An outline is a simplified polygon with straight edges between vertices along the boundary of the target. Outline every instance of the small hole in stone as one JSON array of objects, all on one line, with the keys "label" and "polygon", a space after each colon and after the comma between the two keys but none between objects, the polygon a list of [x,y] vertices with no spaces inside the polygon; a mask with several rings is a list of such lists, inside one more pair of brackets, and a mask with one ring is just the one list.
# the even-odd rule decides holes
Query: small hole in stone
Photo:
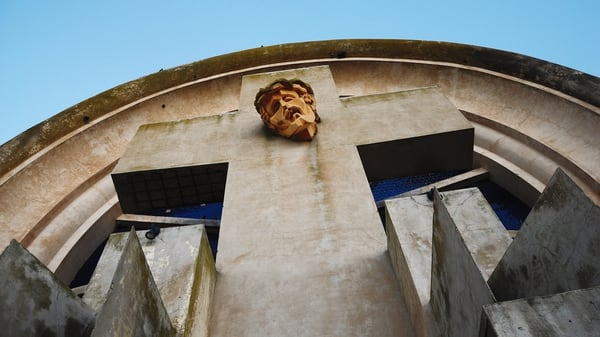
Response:
[{"label": "small hole in stone", "polygon": [[88,123],[90,121],[90,117],[86,115],[87,116],[83,116],[83,121],[84,123]]},{"label": "small hole in stone", "polygon": [[164,109],[166,107],[165,103],[164,105],[163,103],[161,107]]}]

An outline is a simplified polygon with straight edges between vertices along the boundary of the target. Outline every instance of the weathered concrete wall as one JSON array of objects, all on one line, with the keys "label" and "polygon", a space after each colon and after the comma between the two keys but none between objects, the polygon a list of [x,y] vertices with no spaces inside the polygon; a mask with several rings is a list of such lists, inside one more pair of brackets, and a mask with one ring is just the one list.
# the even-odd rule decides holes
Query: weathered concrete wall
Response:
[{"label": "weathered concrete wall", "polygon": [[593,337],[600,335],[600,286],[586,289],[576,290],[552,295],[501,302],[484,306],[484,320],[481,337],[507,337],[564,336]]},{"label": "weathered concrete wall", "polygon": [[[218,57],[160,72],[115,88],[81,103],[42,123],[1,147],[0,208],[0,248],[7,245],[11,238],[29,241],[23,244],[46,264],[56,266],[67,258],[71,276],[91,250],[85,248],[95,246],[102,240],[90,240],[74,227],[104,225],[104,218],[116,217],[109,212],[102,214],[103,200],[111,200],[114,196],[82,192],[95,189],[95,183],[105,179],[140,125],[218,114],[239,109],[239,90],[243,74],[321,64],[330,66],[340,95],[379,94],[436,85],[450,101],[469,118],[475,127],[476,160],[490,169],[490,176],[505,188],[532,205],[557,166],[563,167],[588,190],[600,191],[600,174],[598,162],[600,113],[595,94],[599,79],[555,65],[522,56],[478,47],[423,41],[342,40],[282,45],[251,50]],[[68,255],[62,250],[74,250]]]},{"label": "weathered concrete wall", "polygon": [[386,226],[388,249],[394,270],[407,306],[415,333],[418,337],[439,336],[437,325],[433,319],[429,302],[430,296],[432,248],[433,203],[424,195],[406,198],[402,198],[385,201],[386,213]]},{"label": "weathered concrete wall", "polygon": [[165,337],[175,336],[176,332],[172,325],[145,258],[133,227],[129,234],[113,278],[110,283],[110,288],[107,298],[98,314],[96,324],[92,333],[91,337],[110,336],[121,336],[144,337],[148,336]]},{"label": "weathered concrete wall", "polygon": [[66,286],[61,282],[42,264],[32,255],[19,244],[13,240],[0,256],[0,336],[89,336],[94,326],[94,311],[87,306]]},{"label": "weathered concrete wall", "polygon": [[[188,225],[183,227],[163,228],[157,238],[150,240],[145,237],[145,231],[138,231],[137,235],[151,272],[165,307],[178,336],[196,336],[208,336],[207,324],[210,311],[210,305],[216,277],[213,258],[203,225]],[[84,295],[84,301],[97,311],[100,311],[110,290],[110,281],[115,273],[119,259],[127,241],[127,233],[116,233],[111,235],[106,245],[100,260]],[[163,218],[163,222],[169,219]]]},{"label": "weathered concrete wall", "polygon": [[[457,156],[467,158],[461,167],[470,166],[472,127],[437,89],[430,88],[340,102],[328,67],[316,67],[244,77],[240,97],[240,111],[232,114],[142,127],[115,169],[119,174],[130,171],[201,165],[228,162],[228,171],[217,259],[218,278],[210,330],[215,336],[228,335],[264,336],[297,334],[306,335],[411,335],[411,329],[386,251],[386,241],[356,146],[445,133],[464,133]],[[311,85],[315,92],[318,112],[322,119],[317,136],[310,142],[293,142],[267,133],[252,103],[258,89],[281,77],[299,78]],[[401,119],[411,126],[399,128],[393,123]],[[378,118],[360,118],[370,113]],[[335,307],[344,307],[343,311],[331,311]],[[368,111],[369,104],[380,101]],[[431,105],[425,109],[423,101]]]},{"label": "weathered concrete wall", "polygon": [[[102,181],[119,158],[141,124],[166,122],[222,113],[239,109],[239,91],[242,74],[319,64],[329,64],[340,95],[376,94],[436,85],[475,125],[475,152],[477,161],[489,168],[491,178],[518,196],[528,193],[526,200],[535,200],[531,196],[541,192],[556,166],[562,166],[580,182],[586,191],[600,191],[598,158],[600,139],[597,135],[600,123],[597,95],[598,79],[555,65],[517,55],[477,47],[418,41],[343,40],[267,47],[220,57],[169,70],[123,85],[84,102],[33,128],[1,148],[0,211],[0,247],[6,247],[11,238],[28,239],[26,244],[43,262],[58,266],[67,258],[71,276],[79,260],[83,261],[92,247],[104,238],[88,238],[101,231],[81,231],[74,228],[103,226],[116,216],[112,210],[104,212],[105,200],[113,200],[114,194],[89,193]],[[404,126],[404,120],[399,118],[394,124]]]},{"label": "weathered concrete wall", "polygon": [[489,283],[499,301],[526,297],[551,294],[565,291],[591,287],[600,285],[600,228],[599,224],[600,214],[600,207],[588,198],[582,191],[562,170],[558,169],[548,185],[524,222],[518,234],[490,278]]},{"label": "weathered concrete wall", "polygon": [[455,337],[478,337],[483,305],[495,302],[494,297],[486,282],[484,269],[478,266],[476,258],[471,251],[448,210],[442,201],[437,189],[434,193],[434,203],[432,251],[431,300],[432,310],[442,336]]},{"label": "weathered concrete wall", "polygon": [[[386,208],[388,247],[394,268],[409,310],[415,331],[420,336],[437,335],[436,324],[431,317],[430,297],[432,262],[432,242],[434,203],[425,195],[416,195],[408,197],[386,200],[385,204]],[[471,254],[466,257],[473,259],[481,276],[485,281],[512,240],[481,193],[476,187],[462,190],[444,192],[442,201],[458,230],[462,243]],[[438,303],[445,299],[437,298]],[[435,328],[432,332],[429,327]],[[454,259],[458,257],[448,257]]]}]

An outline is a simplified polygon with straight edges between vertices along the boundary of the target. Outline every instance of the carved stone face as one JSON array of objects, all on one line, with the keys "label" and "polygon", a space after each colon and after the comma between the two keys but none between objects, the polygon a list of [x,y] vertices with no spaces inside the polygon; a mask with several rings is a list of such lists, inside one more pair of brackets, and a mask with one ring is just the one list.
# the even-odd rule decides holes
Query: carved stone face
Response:
[{"label": "carved stone face", "polygon": [[282,79],[274,82],[270,85],[260,90],[256,96],[254,104],[263,121],[268,128],[281,136],[298,141],[311,141],[317,132],[317,127],[316,123],[320,122],[320,118],[316,112],[316,103],[314,99],[314,95],[310,86],[299,80],[288,80]]}]

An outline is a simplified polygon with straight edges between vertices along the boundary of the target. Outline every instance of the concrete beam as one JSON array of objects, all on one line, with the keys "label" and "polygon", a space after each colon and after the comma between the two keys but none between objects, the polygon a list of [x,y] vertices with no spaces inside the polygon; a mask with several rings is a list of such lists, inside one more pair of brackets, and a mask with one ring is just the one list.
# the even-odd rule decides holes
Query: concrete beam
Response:
[{"label": "concrete beam", "polygon": [[116,218],[117,225],[135,226],[138,229],[149,229],[151,224],[156,224],[162,227],[166,227],[188,225],[196,225],[200,224],[207,228],[218,228],[220,225],[220,220],[208,219],[199,219],[189,218],[171,217],[157,216],[134,214],[122,214]]},{"label": "concrete beam", "polygon": [[600,225],[600,207],[591,200],[561,169],[557,169],[554,175],[524,222],[519,232],[489,279],[490,286],[499,300],[510,300],[526,297],[547,295],[566,291],[592,287],[600,285],[600,244]]},{"label": "concrete beam", "polygon": [[0,335],[5,336],[89,336],[94,326],[94,311],[86,305],[47,268],[16,241],[12,240],[0,257]]},{"label": "concrete beam", "polygon": [[597,336],[600,331],[600,287],[572,291],[548,296],[528,298],[485,305],[481,337],[546,336]]},{"label": "concrete beam", "polygon": [[129,234],[120,260],[111,283],[107,299],[98,315],[96,325],[92,333],[92,337],[107,336],[130,336],[134,337],[155,336],[175,336],[175,330],[172,325],[145,258],[133,227]]}]

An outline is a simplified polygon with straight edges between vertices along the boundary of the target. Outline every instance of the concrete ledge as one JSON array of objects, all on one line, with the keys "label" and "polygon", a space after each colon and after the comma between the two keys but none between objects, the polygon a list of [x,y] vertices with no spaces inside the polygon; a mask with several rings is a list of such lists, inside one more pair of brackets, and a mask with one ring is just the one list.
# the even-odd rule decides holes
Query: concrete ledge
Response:
[{"label": "concrete ledge", "polygon": [[597,336],[600,331],[600,317],[599,313],[600,295],[600,287],[572,291],[548,296],[528,298],[485,305],[481,333],[481,337],[544,336],[571,336],[588,337]]}]

